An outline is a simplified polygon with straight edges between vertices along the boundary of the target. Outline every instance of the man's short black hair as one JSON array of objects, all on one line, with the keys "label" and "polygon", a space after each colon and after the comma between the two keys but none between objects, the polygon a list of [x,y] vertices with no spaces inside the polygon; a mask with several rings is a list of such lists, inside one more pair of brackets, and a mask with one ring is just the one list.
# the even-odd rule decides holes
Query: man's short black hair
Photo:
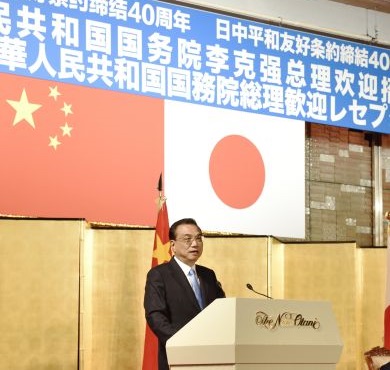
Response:
[{"label": "man's short black hair", "polygon": [[178,226],[183,225],[192,225],[196,226],[199,230],[201,233],[201,230],[194,218],[184,218],[175,222],[170,226],[169,233],[169,239],[171,240],[175,240],[176,236],[176,230]]}]

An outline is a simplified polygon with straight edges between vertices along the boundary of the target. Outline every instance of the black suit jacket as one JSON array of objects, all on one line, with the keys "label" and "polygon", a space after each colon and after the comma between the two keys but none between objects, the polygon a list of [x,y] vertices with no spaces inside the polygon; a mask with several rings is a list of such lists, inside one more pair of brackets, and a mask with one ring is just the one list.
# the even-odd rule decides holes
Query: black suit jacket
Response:
[{"label": "black suit jacket", "polygon": [[[159,339],[159,351],[158,356],[159,370],[165,370],[169,369],[166,353],[165,346],[166,341],[200,312],[201,310],[197,301],[195,295],[187,278],[173,257],[168,263],[161,264],[153,268],[148,272],[145,289],[144,304],[146,320],[150,327]],[[204,302],[206,307],[217,298],[224,298],[225,294],[213,270],[200,265],[196,265],[196,269],[200,282]]]}]

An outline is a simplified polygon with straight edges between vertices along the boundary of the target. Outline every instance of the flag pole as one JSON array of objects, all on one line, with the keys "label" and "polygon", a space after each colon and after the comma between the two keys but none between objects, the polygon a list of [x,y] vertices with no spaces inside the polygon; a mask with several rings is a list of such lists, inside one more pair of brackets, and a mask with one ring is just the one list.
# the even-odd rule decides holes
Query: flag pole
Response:
[{"label": "flag pole", "polygon": [[387,221],[387,250],[386,255],[387,253],[386,274],[386,281],[385,300],[385,304],[384,327],[384,348],[390,349],[390,221],[390,213],[389,211],[385,213],[385,218]]},{"label": "flag pole", "polygon": [[[159,177],[157,189],[159,192],[159,200],[161,203],[162,195],[163,188],[162,181],[162,174],[161,172]],[[158,205],[161,206],[161,204]]]},{"label": "flag pole", "polygon": [[162,174],[161,172],[159,178],[158,182],[157,189],[159,193],[159,197],[157,201],[158,203],[158,210],[160,210],[162,206],[166,199],[165,198],[163,194],[163,187]]}]

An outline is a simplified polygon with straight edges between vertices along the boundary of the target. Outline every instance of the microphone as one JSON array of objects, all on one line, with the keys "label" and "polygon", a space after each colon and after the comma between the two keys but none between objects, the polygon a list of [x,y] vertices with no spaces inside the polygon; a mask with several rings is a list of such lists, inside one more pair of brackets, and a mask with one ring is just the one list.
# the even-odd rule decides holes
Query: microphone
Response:
[{"label": "microphone", "polygon": [[267,298],[268,299],[273,299],[273,298],[269,296],[262,293],[256,291],[250,283],[247,283],[246,286],[248,289],[255,293],[259,295]]}]

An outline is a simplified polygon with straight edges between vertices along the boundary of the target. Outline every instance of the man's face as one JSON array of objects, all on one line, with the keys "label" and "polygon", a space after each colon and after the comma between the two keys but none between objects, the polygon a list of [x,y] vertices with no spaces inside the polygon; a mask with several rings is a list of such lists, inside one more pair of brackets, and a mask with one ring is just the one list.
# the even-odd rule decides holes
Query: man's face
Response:
[{"label": "man's face", "polygon": [[184,263],[190,266],[194,265],[199,258],[202,254],[203,250],[203,239],[201,231],[194,225],[190,224],[184,224],[178,226],[176,230],[176,240],[170,240],[172,253]]}]

